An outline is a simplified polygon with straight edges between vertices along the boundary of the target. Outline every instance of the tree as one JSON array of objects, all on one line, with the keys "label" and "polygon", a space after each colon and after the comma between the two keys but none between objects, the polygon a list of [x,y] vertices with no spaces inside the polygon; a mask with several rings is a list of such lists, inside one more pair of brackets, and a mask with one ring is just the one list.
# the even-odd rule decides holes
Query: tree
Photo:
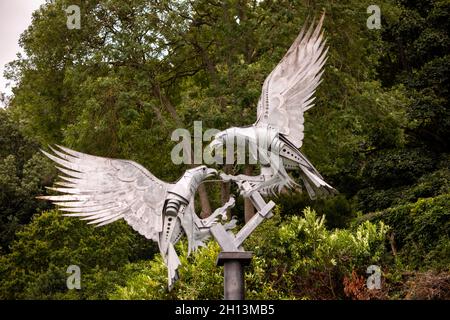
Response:
[{"label": "tree", "polygon": [[450,38],[448,34],[450,5],[449,1],[425,1],[404,0],[398,1],[401,12],[396,19],[388,22],[383,34],[384,43],[388,47],[379,66],[380,75],[386,87],[396,83],[403,83],[408,89],[408,94],[413,97],[406,114],[408,120],[407,131],[410,145],[415,145],[419,144],[434,152],[443,153],[448,153],[450,145],[447,138],[450,133],[449,80]]},{"label": "tree", "polygon": [[43,210],[49,207],[49,205],[35,199],[36,196],[45,194],[44,186],[49,185],[54,175],[54,170],[49,162],[38,152],[37,143],[26,137],[19,132],[17,126],[10,118],[8,114],[5,110],[0,110],[0,144],[2,147],[0,151],[0,253],[8,252],[10,243],[14,238],[14,234],[24,225],[28,223],[35,212]]}]

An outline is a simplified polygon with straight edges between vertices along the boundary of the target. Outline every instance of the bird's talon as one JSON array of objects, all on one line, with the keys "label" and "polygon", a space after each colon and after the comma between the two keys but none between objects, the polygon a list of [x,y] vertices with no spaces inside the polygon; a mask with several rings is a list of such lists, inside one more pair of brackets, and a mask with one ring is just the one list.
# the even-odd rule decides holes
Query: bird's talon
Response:
[{"label": "bird's talon", "polygon": [[232,181],[236,180],[236,177],[235,176],[223,173],[220,174],[221,179],[225,182]]}]

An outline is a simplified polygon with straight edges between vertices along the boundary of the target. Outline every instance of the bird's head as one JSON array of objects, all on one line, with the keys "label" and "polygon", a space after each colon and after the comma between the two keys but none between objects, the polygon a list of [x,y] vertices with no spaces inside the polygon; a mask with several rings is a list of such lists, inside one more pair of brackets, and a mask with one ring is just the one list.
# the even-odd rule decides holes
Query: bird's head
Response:
[{"label": "bird's head", "polygon": [[220,132],[215,135],[213,140],[207,147],[211,152],[223,148],[223,147],[226,143],[228,135],[228,130],[225,130]]},{"label": "bird's head", "polygon": [[208,167],[204,165],[202,165],[191,169],[187,170],[185,174],[185,177],[189,177],[191,180],[191,185],[196,188],[207,178],[214,176],[218,174],[218,171],[214,169]]},{"label": "bird's head", "polygon": [[229,129],[219,132],[216,134],[210,144],[206,147],[205,151],[212,157],[211,159],[217,163],[222,164],[224,153],[225,146],[228,147],[234,145],[235,133],[235,128],[229,128]]}]

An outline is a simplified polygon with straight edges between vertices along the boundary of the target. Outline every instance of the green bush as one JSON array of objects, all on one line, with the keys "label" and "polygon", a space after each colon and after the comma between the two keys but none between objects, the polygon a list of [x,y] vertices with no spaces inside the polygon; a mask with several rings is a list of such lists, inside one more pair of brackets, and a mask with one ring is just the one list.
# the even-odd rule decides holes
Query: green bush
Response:
[{"label": "green bush", "polygon": [[49,208],[49,204],[45,202],[37,200],[35,197],[46,193],[44,186],[49,185],[55,174],[54,166],[39,152],[37,144],[31,139],[23,136],[17,128],[17,124],[10,119],[7,112],[0,108],[0,253],[5,253],[9,252],[9,247],[14,238],[14,234],[24,225],[28,223],[35,212],[38,212]]},{"label": "green bush", "polygon": [[221,271],[215,265],[216,257],[219,251],[218,247],[214,242],[210,242],[207,248],[202,248],[189,257],[184,254],[187,250],[187,246],[182,243],[177,247],[178,251],[183,253],[179,256],[182,264],[178,270],[182,281],[177,281],[171,292],[167,291],[167,270],[160,254],[157,254],[153,260],[131,264],[127,265],[127,270],[133,274],[126,281],[125,286],[118,286],[115,292],[110,294],[109,298],[114,299],[209,299],[219,298],[221,293]]},{"label": "green bush", "polygon": [[391,208],[363,217],[363,219],[368,219],[374,221],[383,221],[391,227],[394,235],[395,245],[399,253],[399,257],[408,268],[417,269],[422,269],[430,267],[441,269],[448,269],[450,265],[450,194],[445,194],[432,198],[420,199],[415,203],[403,205]]},{"label": "green bush", "polygon": [[297,215],[300,207],[301,208],[309,207],[315,211],[320,212],[326,216],[326,226],[330,228],[345,228],[354,216],[353,203],[343,194],[341,194],[325,198],[320,198],[313,200],[311,200],[307,193],[290,192],[285,194],[281,194],[275,201],[279,204],[280,212],[282,216],[287,215]]},{"label": "green bush", "polygon": [[406,185],[415,182],[418,178],[424,174],[432,171],[436,165],[436,161],[430,153],[418,148],[413,149],[398,149],[384,150],[374,154],[363,169],[361,174],[365,179],[365,184],[372,186],[378,189],[384,189],[388,186],[392,187]]},{"label": "green bush", "polygon": [[[384,250],[387,227],[381,222],[377,224],[366,222],[352,231],[346,230],[327,230],[324,224],[324,216],[318,218],[315,212],[308,208],[303,211],[304,217],[292,216],[282,218],[279,214],[262,224],[250,237],[245,244],[246,249],[255,253],[252,263],[246,270],[247,299],[266,299],[333,298],[344,297],[342,286],[343,278],[356,268],[365,268],[369,265],[379,263]],[[113,299],[222,299],[223,285],[222,269],[214,265],[220,247],[213,241],[190,257],[185,256],[186,249],[184,243],[179,246],[182,264],[179,270],[180,278],[171,292],[167,291],[167,272],[159,255],[154,261],[127,265],[129,278],[124,286],[118,286],[115,292],[108,296]]]},{"label": "green bush", "polygon": [[388,229],[383,223],[375,224],[369,223],[361,225],[353,230],[343,229],[327,230],[325,226],[325,216],[317,217],[315,212],[308,208],[303,211],[305,217],[293,216],[283,221],[279,219],[267,223],[268,230],[261,229],[249,241],[249,245],[256,254],[261,256],[264,262],[266,271],[264,277],[265,281],[281,295],[292,295],[296,298],[310,298],[315,299],[344,297],[342,285],[343,278],[355,269],[364,271],[370,264],[379,264],[385,249],[385,235]]},{"label": "green bush", "polygon": [[[124,222],[118,222],[98,229],[88,225],[83,221],[73,218],[64,218],[57,210],[35,215],[31,223],[26,226],[23,230],[17,233],[17,238],[11,246],[11,253],[0,257],[0,299],[104,299],[109,291],[114,288],[114,283],[119,283],[123,277],[123,268],[126,264],[139,258],[144,247],[148,250],[146,257],[153,251],[150,240],[143,242],[143,238],[137,234]],[[79,265],[81,272],[81,290],[67,290],[66,280],[69,275],[66,271],[69,265]]]},{"label": "green bush", "polygon": [[434,197],[440,195],[450,193],[450,170],[445,167],[429,173],[423,174],[414,184],[390,188],[377,189],[373,187],[370,187],[360,190],[357,195],[357,209],[366,212],[381,210],[394,206],[416,202],[420,198]]}]

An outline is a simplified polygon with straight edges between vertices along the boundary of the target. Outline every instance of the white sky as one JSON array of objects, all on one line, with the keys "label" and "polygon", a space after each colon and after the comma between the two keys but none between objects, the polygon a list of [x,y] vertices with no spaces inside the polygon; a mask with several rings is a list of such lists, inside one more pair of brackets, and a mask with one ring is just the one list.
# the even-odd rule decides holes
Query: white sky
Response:
[{"label": "white sky", "polygon": [[19,51],[23,53],[18,43],[21,33],[30,25],[33,11],[39,8],[40,5],[45,3],[45,0],[0,0],[0,92],[3,92],[10,96],[11,92],[11,88],[7,86],[7,80],[3,78],[4,65],[11,61],[16,59],[16,55]]}]

